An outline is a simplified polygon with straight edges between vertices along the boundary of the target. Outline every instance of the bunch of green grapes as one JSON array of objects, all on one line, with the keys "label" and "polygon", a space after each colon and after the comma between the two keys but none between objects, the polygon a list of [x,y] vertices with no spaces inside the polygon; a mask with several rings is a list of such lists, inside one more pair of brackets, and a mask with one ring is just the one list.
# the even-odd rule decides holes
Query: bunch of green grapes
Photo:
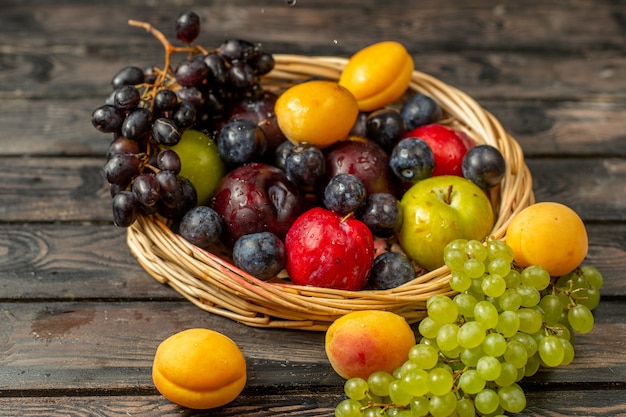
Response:
[{"label": "bunch of green grapes", "polygon": [[574,357],[574,335],[588,333],[595,323],[592,311],[598,304],[603,277],[595,267],[583,266],[563,277],[551,277],[545,269],[538,266],[515,268],[512,249],[504,241],[492,240],[487,242],[456,240],[447,245],[444,253],[445,263],[451,269],[450,287],[458,293],[453,298],[438,294],[427,301],[427,315],[417,327],[423,339],[410,350],[408,360],[392,373],[375,372],[366,379],[353,378],[346,381],[344,389],[347,398],[338,404],[335,411],[336,417],[401,417],[494,416],[521,412],[526,406],[526,397],[518,382],[524,378],[535,374],[540,367],[555,367],[570,364]]}]

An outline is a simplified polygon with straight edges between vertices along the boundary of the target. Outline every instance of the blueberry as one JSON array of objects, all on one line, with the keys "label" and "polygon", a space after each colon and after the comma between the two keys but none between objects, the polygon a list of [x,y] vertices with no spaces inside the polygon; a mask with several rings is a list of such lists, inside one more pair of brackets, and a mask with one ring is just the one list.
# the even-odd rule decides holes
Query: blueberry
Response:
[{"label": "blueberry", "polygon": [[363,183],[357,176],[346,173],[341,173],[332,177],[324,190],[323,198],[323,202],[327,209],[343,215],[356,211],[363,203],[367,197],[366,189]]},{"label": "blueberry", "polygon": [[414,267],[406,256],[398,252],[385,252],[375,257],[368,281],[370,287],[379,290],[383,290],[397,287],[410,281],[415,278],[416,274]]},{"label": "blueberry", "polygon": [[286,162],[287,158],[293,149],[296,145],[289,141],[285,140],[278,145],[275,151],[274,165],[284,171],[286,170]]},{"label": "blueberry", "polygon": [[417,127],[439,121],[442,117],[442,110],[438,103],[429,96],[421,93],[417,93],[407,98],[403,104],[400,113],[405,123],[407,130],[412,130]]},{"label": "blueberry", "polygon": [[429,145],[422,139],[413,137],[409,137],[403,139],[396,144],[392,151],[389,164],[393,172],[401,181],[411,183],[416,183],[423,179],[430,177],[435,167],[435,161],[433,152]]},{"label": "blueberry", "polygon": [[268,280],[275,276],[284,268],[285,264],[286,256],[284,244],[276,235],[270,232],[259,232],[250,234],[244,235],[237,239],[233,248],[233,259],[235,266],[245,271],[255,277],[262,280]]},{"label": "blueberry", "polygon": [[358,212],[358,218],[366,224],[375,236],[383,238],[387,238],[392,236],[399,232],[403,221],[401,205],[398,199],[393,195],[389,193],[375,193],[368,196],[365,202]]},{"label": "blueberry", "polygon": [[506,163],[503,156],[498,149],[490,145],[478,145],[468,150],[462,161],[462,168],[463,176],[482,188],[490,188],[495,186],[501,181],[504,176],[506,168]]},{"label": "blueberry", "polygon": [[221,218],[215,210],[207,206],[196,206],[188,211],[181,219],[179,227],[179,232],[181,236],[191,243],[203,249],[207,249],[212,245],[219,241],[223,227]]},{"label": "blueberry", "polygon": [[366,137],[377,143],[389,153],[395,145],[401,138],[405,130],[405,124],[403,118],[397,111],[389,109],[384,109],[373,112],[368,118],[366,124]]},{"label": "blueberry", "polygon": [[321,179],[325,177],[326,172],[325,165],[325,157],[321,150],[317,147],[311,144],[299,144],[291,149],[285,160],[285,171],[288,177],[297,184],[313,186],[317,184]]},{"label": "blueberry", "polygon": [[246,163],[253,161],[265,152],[267,141],[264,131],[253,121],[246,119],[236,119],[227,123],[220,131],[217,142],[220,158],[228,165],[232,167],[240,166]]}]

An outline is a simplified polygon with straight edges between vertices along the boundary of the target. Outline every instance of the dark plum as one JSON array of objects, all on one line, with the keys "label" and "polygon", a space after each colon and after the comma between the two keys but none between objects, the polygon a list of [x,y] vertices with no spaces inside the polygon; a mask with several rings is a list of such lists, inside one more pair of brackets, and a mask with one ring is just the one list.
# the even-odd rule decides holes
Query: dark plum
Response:
[{"label": "dark plum", "polygon": [[325,175],[325,159],[321,150],[313,144],[302,143],[291,148],[285,160],[285,165],[284,169],[288,177],[297,184],[308,186],[314,186],[324,179]]},{"label": "dark plum", "polygon": [[357,213],[357,217],[366,224],[374,236],[383,238],[387,238],[395,235],[400,229],[403,221],[402,210],[399,200],[394,195],[387,193],[377,193],[368,195],[364,203]]},{"label": "dark plum", "polygon": [[284,243],[274,234],[270,232],[259,232],[241,236],[235,243],[233,249],[233,259],[235,266],[255,277],[262,280],[268,280],[274,277],[285,267],[286,257],[286,253]]},{"label": "dark plum", "polygon": [[264,131],[253,121],[245,119],[236,119],[223,126],[218,135],[217,140],[219,155],[226,165],[233,167],[239,166],[253,161],[260,157],[265,151],[266,147],[266,139]]},{"label": "dark plum", "polygon": [[412,264],[406,256],[398,252],[384,252],[376,257],[372,266],[368,280],[368,286],[373,289],[380,290],[395,288],[408,282],[415,278],[416,272]]},{"label": "dark plum", "polygon": [[441,120],[443,112],[439,104],[429,96],[421,93],[417,93],[408,97],[403,104],[400,113],[404,121],[407,130],[411,130],[423,125],[434,123]]},{"label": "dark plum", "polygon": [[505,174],[506,168],[506,162],[503,156],[499,150],[491,145],[484,144],[475,146],[467,151],[462,162],[462,171],[465,178],[469,179],[481,188],[490,188],[495,186],[500,183]]},{"label": "dark plum", "polygon": [[370,114],[366,123],[366,137],[379,144],[385,151],[390,152],[402,136],[405,131],[405,126],[403,118],[397,111],[390,109],[381,109]]},{"label": "dark plum", "polygon": [[181,236],[191,243],[203,249],[208,249],[213,245],[219,242],[223,228],[222,220],[216,211],[207,206],[196,206],[188,211],[180,220],[179,228],[179,232]]},{"label": "dark plum", "polygon": [[324,206],[328,209],[338,214],[345,215],[356,211],[364,202],[367,196],[366,189],[362,181],[356,176],[352,174],[340,173],[331,178],[324,190],[323,199]]},{"label": "dark plum", "polygon": [[429,145],[423,139],[412,137],[400,140],[393,149],[390,158],[390,165],[391,169],[397,178],[406,183],[414,184],[432,175],[435,167],[435,162],[434,155]]}]

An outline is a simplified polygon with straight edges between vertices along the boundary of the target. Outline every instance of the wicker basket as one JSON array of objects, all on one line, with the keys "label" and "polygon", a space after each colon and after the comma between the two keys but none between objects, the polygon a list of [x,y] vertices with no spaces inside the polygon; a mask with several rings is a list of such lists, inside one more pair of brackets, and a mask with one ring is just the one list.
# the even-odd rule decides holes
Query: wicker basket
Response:
[{"label": "wicker basket", "polygon": [[[424,317],[426,300],[434,294],[453,294],[449,286],[449,270],[445,266],[417,277],[401,287],[382,291],[350,291],[298,286],[283,282],[266,282],[259,280],[240,270],[223,258],[198,248],[172,232],[162,220],[154,216],[141,217],[128,229],[127,242],[131,251],[145,270],[158,281],[169,285],[201,309],[255,327],[325,330],[337,318],[354,310],[376,309],[392,311],[403,316],[412,324]],[[446,123],[464,131],[477,142],[491,144],[499,149],[507,162],[507,169],[503,183],[490,193],[497,218],[491,236],[502,238],[513,215],[533,202],[532,179],[519,144],[506,133],[498,121],[466,94],[428,75],[414,71],[409,90],[426,93],[439,102],[447,116]],[[275,55],[276,67],[263,81],[267,88],[282,89],[295,82],[313,77],[337,79],[348,60],[337,57],[308,57],[292,55]]]}]

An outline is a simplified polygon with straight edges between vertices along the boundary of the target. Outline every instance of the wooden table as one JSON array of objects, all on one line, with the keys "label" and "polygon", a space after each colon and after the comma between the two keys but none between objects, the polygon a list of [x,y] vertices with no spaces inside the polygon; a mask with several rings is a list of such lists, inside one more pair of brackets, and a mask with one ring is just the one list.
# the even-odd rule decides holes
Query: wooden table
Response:
[{"label": "wooden table", "polygon": [[[203,312],[146,274],[125,247],[125,230],[113,227],[108,188],[100,173],[110,138],[92,129],[89,114],[109,94],[111,76],[124,65],[161,64],[162,47],[143,31],[126,25],[128,18],[147,20],[171,35],[175,16],[190,7],[203,17],[202,45],[217,46],[225,38],[238,37],[261,43],[271,52],[347,56],[361,47],[380,40],[401,40],[414,56],[417,68],[469,93],[494,114],[521,144],[532,172],[537,199],[564,202],[579,212],[587,224],[590,241],[588,261],[603,271],[605,282],[593,332],[578,338],[575,361],[565,368],[543,371],[523,381],[529,404],[523,416],[626,416],[626,192],[626,2],[622,0],[576,0],[568,2],[461,1],[301,0],[291,7],[281,0],[189,1],[69,1],[3,0],[0,12],[0,416],[183,416],[332,416],[335,405],[342,399],[342,379],[333,372],[324,354],[323,333],[255,329]],[[237,341],[248,361],[249,381],[241,396],[225,408],[198,413],[180,408],[158,395],[151,381],[151,364],[157,344],[176,331],[197,326],[217,329]]]}]

